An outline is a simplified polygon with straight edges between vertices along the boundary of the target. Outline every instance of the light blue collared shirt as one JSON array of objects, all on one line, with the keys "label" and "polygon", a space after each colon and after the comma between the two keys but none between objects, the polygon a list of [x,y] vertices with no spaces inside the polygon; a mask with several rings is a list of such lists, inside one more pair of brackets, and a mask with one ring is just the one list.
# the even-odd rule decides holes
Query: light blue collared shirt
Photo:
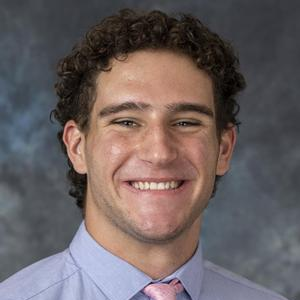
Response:
[{"label": "light blue collared shirt", "polygon": [[60,253],[42,260],[22,270],[0,284],[0,300],[115,300],[150,300],[140,291],[151,282],[168,282],[177,277],[184,286],[184,291],[177,296],[177,300],[282,300],[286,299],[243,278],[221,268],[207,261],[203,261],[200,245],[191,259],[171,275],[161,280],[154,281],[148,276],[120,258],[115,256],[103,248],[91,237],[82,223],[68,249]]}]

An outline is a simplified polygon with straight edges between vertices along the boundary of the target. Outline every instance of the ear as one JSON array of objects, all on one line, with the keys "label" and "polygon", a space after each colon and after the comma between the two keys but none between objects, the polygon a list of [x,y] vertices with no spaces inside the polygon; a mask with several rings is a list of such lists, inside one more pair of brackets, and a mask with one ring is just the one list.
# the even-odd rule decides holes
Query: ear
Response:
[{"label": "ear", "polygon": [[77,173],[81,174],[85,174],[86,172],[85,151],[84,153],[85,147],[85,136],[80,130],[77,124],[72,120],[71,120],[66,123],[64,127],[63,138],[64,143],[67,149],[67,153],[69,158],[73,165],[73,166]]},{"label": "ear", "polygon": [[229,169],[230,167],[230,163],[232,155],[236,141],[237,135],[235,126],[230,126],[226,129],[224,129],[221,135],[220,140],[219,151],[219,155],[218,159],[217,166],[216,174],[221,176],[225,174]]}]

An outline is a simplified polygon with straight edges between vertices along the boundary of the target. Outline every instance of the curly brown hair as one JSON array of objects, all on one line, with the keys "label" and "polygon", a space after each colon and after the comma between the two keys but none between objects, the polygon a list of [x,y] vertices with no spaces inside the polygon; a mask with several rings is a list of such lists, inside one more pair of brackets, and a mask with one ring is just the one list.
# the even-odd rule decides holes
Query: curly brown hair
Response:
[{"label": "curly brown hair", "polygon": [[[212,32],[197,19],[190,15],[170,16],[160,11],[140,12],[129,9],[124,9],[117,14],[106,18],[89,30],[84,39],[73,48],[71,53],[59,61],[57,73],[59,78],[55,86],[58,97],[58,102],[55,109],[50,114],[59,122],[62,127],[58,134],[58,138],[64,152],[67,156],[66,148],[62,139],[64,125],[70,120],[74,120],[83,132],[87,132],[89,125],[89,118],[95,99],[95,85],[96,79],[100,72],[109,70],[111,59],[123,57],[132,52],[144,49],[164,49],[184,54],[193,59],[198,68],[207,72],[214,84],[216,119],[218,134],[230,125],[236,126],[240,124],[236,117],[239,111],[239,105],[236,101],[235,97],[238,92],[245,88],[245,81],[243,76],[239,71],[239,62],[231,45],[223,40],[216,34]],[[87,180],[86,175],[78,174],[74,169],[70,160],[68,158],[68,178],[71,184],[69,194],[77,200],[77,204],[80,208],[84,208]],[[217,175],[216,182],[220,179]]]}]

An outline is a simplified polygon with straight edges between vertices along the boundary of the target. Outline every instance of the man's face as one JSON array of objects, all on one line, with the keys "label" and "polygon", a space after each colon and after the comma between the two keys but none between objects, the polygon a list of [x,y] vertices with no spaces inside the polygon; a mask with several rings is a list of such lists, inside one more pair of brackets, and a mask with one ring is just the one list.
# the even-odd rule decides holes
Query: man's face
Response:
[{"label": "man's face", "polygon": [[[108,224],[124,234],[145,242],[161,242],[168,241],[185,234],[200,224],[200,217],[210,198],[213,188],[216,174],[223,175],[227,170],[234,142],[234,130],[229,130],[224,133],[219,141],[217,137],[213,87],[212,82],[208,75],[198,69],[190,59],[185,56],[166,51],[145,51],[131,53],[125,61],[112,60],[112,71],[101,73],[97,80],[97,97],[90,118],[90,126],[87,135],[80,134],[78,141],[69,153],[75,169],[80,173],[86,173],[88,178],[86,219],[91,213],[103,224]],[[68,136],[68,126],[65,127],[65,136]]]}]

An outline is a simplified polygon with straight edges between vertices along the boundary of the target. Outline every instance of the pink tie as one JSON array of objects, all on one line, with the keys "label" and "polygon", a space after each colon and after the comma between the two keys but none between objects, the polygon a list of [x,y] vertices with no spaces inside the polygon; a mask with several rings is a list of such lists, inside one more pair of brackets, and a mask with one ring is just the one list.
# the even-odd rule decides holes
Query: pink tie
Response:
[{"label": "pink tie", "polygon": [[178,279],[174,279],[168,284],[164,283],[160,283],[150,284],[143,289],[144,294],[145,294],[154,300],[176,300],[176,294],[177,294],[183,291],[183,287],[182,285]]}]

